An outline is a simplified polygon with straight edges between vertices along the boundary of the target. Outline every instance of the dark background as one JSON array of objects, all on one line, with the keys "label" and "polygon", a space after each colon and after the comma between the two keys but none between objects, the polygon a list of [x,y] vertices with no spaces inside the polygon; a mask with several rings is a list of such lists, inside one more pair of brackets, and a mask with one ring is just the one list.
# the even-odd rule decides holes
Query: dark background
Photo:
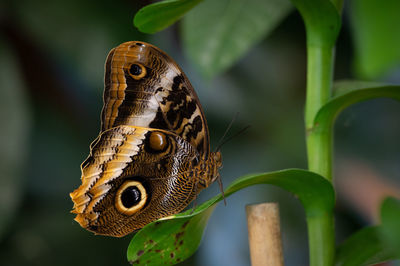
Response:
[{"label": "dark background", "polygon": [[[134,14],[149,1],[53,1],[49,0],[35,1],[22,0],[0,3],[0,148],[0,265],[127,265],[126,251],[131,235],[121,239],[98,236],[84,230],[75,222],[69,193],[80,185],[80,165],[89,153],[89,145],[99,132],[102,101],[104,61],[109,50],[125,41],[140,40],[155,44],[172,56],[183,68],[197,91],[208,120],[212,143],[214,147],[234,116],[239,113],[231,132],[235,132],[250,124],[250,129],[225,144],[222,149],[224,165],[222,175],[225,186],[241,175],[295,167],[306,168],[305,138],[303,124],[303,110],[305,95],[305,36],[303,22],[295,11],[267,38],[253,48],[227,72],[210,81],[204,80],[185,56],[180,37],[178,24],[155,35],[142,35],[132,25]],[[341,241],[352,232],[363,226],[377,222],[376,215],[382,192],[399,195],[400,104],[388,99],[378,99],[356,105],[344,111],[337,120],[335,130],[335,176],[338,183],[337,225],[337,242]],[[287,265],[308,265],[308,255],[306,225],[302,206],[293,196],[276,187],[259,185],[239,192],[228,198],[228,206],[219,205],[211,218],[198,252],[185,263],[189,265],[250,265],[244,205],[248,204],[276,200],[280,205],[285,261]],[[353,47],[346,18],[337,45],[335,79],[355,78],[352,69]],[[382,81],[400,82],[400,71],[395,69],[383,77]],[[207,199],[219,192],[216,184],[201,194],[200,201]]]}]

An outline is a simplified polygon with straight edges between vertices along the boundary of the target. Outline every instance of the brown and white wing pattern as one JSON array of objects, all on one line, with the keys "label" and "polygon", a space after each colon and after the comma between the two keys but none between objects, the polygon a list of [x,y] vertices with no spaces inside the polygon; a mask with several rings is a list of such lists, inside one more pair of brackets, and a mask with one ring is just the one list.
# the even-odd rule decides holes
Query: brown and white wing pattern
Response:
[{"label": "brown and white wing pattern", "polygon": [[[76,220],[83,227],[98,234],[117,236],[125,235],[141,228],[148,223],[162,217],[176,213],[189,204],[195,195],[195,182],[182,173],[186,173],[197,153],[191,145],[180,137],[167,131],[161,130],[127,126],[118,126],[101,133],[98,142],[93,146],[89,156],[82,165],[82,185],[70,195],[75,203],[73,212],[77,214]],[[128,194],[124,195],[126,189]]]},{"label": "brown and white wing pattern", "polygon": [[219,175],[218,170],[222,165],[220,152],[210,154],[208,128],[200,103],[187,77],[170,57],[154,46],[141,42],[127,42],[111,50],[107,58],[105,68],[105,79],[104,102],[101,119],[102,124],[100,133],[90,146],[90,155],[81,165],[82,177],[82,185],[70,194],[74,205],[73,211],[76,215],[75,220],[83,227],[97,234],[121,237],[135,231],[149,223],[163,217],[177,213],[184,209],[200,191],[214,181]]},{"label": "brown and white wing pattern", "polygon": [[105,68],[105,80],[104,103],[102,114],[102,131],[120,125],[128,125],[168,130],[180,136],[198,149],[199,154],[208,157],[209,151],[209,138],[206,120],[197,96],[186,76],[176,63],[164,52],[152,45],[146,43],[133,41],[124,43],[111,51],[107,58]]}]

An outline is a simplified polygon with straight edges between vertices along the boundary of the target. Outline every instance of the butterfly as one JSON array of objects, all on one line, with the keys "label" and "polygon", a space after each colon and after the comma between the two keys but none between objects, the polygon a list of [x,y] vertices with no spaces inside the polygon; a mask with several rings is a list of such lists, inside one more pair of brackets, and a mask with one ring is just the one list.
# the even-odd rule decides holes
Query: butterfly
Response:
[{"label": "butterfly", "polygon": [[103,98],[104,104],[101,116],[101,130],[98,137],[91,143],[89,156],[81,165],[81,185],[70,194],[74,206],[72,212],[76,214],[75,220],[84,228],[96,234],[121,237],[136,231],[153,221],[182,211],[197,195],[201,190],[207,187],[219,177],[219,169],[222,165],[221,152],[210,152],[208,125],[198,98],[187,77],[176,63],[167,54],[151,44],[137,41],[124,42],[109,52],[105,65],[105,86]]}]

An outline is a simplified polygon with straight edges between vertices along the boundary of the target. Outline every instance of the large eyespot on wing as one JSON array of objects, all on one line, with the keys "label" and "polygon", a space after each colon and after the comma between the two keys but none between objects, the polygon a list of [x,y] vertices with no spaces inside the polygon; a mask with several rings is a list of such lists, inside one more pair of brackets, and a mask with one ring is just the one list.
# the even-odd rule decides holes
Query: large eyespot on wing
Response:
[{"label": "large eyespot on wing", "polygon": [[143,142],[147,130],[142,128],[138,128],[126,126],[119,126],[103,132],[98,136],[91,146],[90,154],[81,166],[82,176],[82,185],[70,194],[71,198],[74,203],[74,207],[72,212],[77,214],[76,220],[85,228],[94,222],[98,218],[98,214],[93,211],[96,205],[105,197],[112,187],[111,182],[119,178],[130,165],[134,158],[139,152],[139,147]]},{"label": "large eyespot on wing", "polygon": [[187,167],[198,155],[195,149],[192,145],[175,134],[164,130],[127,126],[119,126],[103,132],[92,145],[90,155],[82,165],[82,183],[80,187],[70,194],[74,204],[73,213],[77,214],[75,220],[83,227],[97,234],[116,236],[123,236],[141,228],[148,223],[160,218],[179,212],[188,204],[193,196],[196,178],[188,178]]},{"label": "large eyespot on wing", "polygon": [[147,201],[148,197],[147,192],[145,188],[141,182],[133,180],[128,180],[122,184],[116,193],[115,200],[115,206],[119,212],[127,216],[132,215],[142,209],[145,205]]}]

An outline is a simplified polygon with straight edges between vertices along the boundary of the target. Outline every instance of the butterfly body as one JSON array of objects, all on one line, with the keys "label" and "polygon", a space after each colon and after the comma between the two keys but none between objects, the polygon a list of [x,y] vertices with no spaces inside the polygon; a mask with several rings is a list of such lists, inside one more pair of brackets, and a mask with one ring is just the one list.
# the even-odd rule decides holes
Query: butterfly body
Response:
[{"label": "butterfly body", "polygon": [[154,220],[180,212],[193,200],[200,191],[219,177],[218,170],[222,165],[220,152],[210,152],[208,128],[199,100],[186,76],[173,60],[158,48],[144,42],[126,42],[111,51],[107,58],[105,68],[105,84],[101,131],[90,147],[90,156],[81,164],[82,176],[82,185],[70,194],[74,204],[73,213],[77,214],[75,219],[83,227],[97,234],[116,236],[123,236],[139,229]]}]

